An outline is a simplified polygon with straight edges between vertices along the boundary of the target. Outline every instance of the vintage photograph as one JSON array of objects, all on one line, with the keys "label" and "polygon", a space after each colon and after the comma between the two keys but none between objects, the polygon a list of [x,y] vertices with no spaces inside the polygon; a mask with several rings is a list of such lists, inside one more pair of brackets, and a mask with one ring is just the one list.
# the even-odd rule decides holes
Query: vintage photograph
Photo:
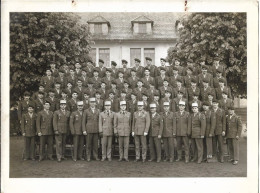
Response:
[{"label": "vintage photograph", "polygon": [[9,178],[75,178],[158,177],[247,177],[247,17],[247,12],[211,12],[205,13],[193,12],[9,12],[10,42],[10,168]]}]

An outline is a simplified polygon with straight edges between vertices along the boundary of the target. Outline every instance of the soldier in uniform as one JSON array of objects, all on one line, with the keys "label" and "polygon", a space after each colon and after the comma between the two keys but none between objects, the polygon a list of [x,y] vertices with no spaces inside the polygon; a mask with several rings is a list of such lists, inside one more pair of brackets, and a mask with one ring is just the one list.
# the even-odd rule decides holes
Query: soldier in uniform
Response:
[{"label": "soldier in uniform", "polygon": [[106,99],[106,100],[111,102],[111,110],[114,112],[118,112],[119,110],[119,105],[118,107],[119,104],[118,99],[115,98],[115,95],[113,91],[111,90],[107,93],[109,93],[109,98]]},{"label": "soldier in uniform", "polygon": [[214,88],[218,88],[219,86],[219,80],[221,79],[222,80],[223,78],[224,85],[227,86],[227,81],[222,75],[222,71],[219,69],[217,69],[216,72],[216,77],[213,78],[213,84]]},{"label": "soldier in uniform", "polygon": [[54,112],[53,117],[53,125],[55,136],[56,147],[56,151],[57,161],[61,163],[61,159],[66,159],[64,154],[65,154],[66,139],[69,129],[69,124],[70,112],[66,110],[66,101],[62,100],[60,102],[60,109]]},{"label": "soldier in uniform", "polygon": [[115,79],[119,78],[118,77],[118,69],[116,68],[117,64],[115,61],[111,61],[111,76]]},{"label": "soldier in uniform", "polygon": [[169,102],[170,108],[169,106],[169,110],[172,112],[176,112],[177,111],[176,107],[177,107],[175,104],[175,102],[180,102],[175,99],[177,101],[172,100],[171,97],[172,93],[171,92],[167,90],[165,93],[165,97],[161,99],[160,112],[164,112],[164,107],[163,103],[165,102]]},{"label": "soldier in uniform", "polygon": [[99,123],[98,125],[99,117],[99,112],[100,112],[96,107],[96,100],[95,98],[91,98],[89,99],[90,103],[90,108],[85,110],[83,114],[82,123],[83,136],[84,134],[86,137],[87,146],[86,149],[86,155],[88,163],[90,160],[91,162],[91,153],[93,150],[93,156],[95,160],[99,161],[98,154],[98,140],[99,134],[98,136],[99,128]]},{"label": "soldier in uniform", "polygon": [[231,161],[233,165],[237,165],[239,160],[239,141],[242,129],[242,123],[240,117],[235,114],[233,105],[232,106],[228,108],[229,115],[226,116],[227,130],[226,136],[227,140],[227,144],[230,155],[230,161]]},{"label": "soldier in uniform", "polygon": [[159,72],[157,67],[156,66],[152,64],[152,59],[149,57],[145,57],[147,66],[146,65],[147,70],[148,68],[150,72],[150,76],[154,78],[158,76],[159,76]]},{"label": "soldier in uniform", "polygon": [[100,69],[97,67],[96,66],[93,70],[93,77],[91,79],[93,82],[93,86],[95,90],[96,88],[96,90],[100,88],[101,81],[102,81],[100,77],[99,78]]},{"label": "soldier in uniform", "polygon": [[142,161],[145,162],[146,160],[147,148],[147,144],[146,137],[148,134],[150,126],[150,117],[148,112],[144,111],[143,106],[143,101],[138,101],[137,106],[138,104],[138,111],[135,112],[133,116],[132,127],[132,135],[134,138],[135,143],[135,147],[136,157],[135,162],[138,162],[140,159],[140,143],[141,141],[142,149]]},{"label": "soldier in uniform", "polygon": [[134,59],[135,63],[135,66],[132,68],[135,69],[136,73],[136,76],[141,79],[144,75],[144,67],[140,66],[140,62],[142,62],[137,58]]},{"label": "soldier in uniform", "polygon": [[155,81],[153,77],[151,77],[150,73],[150,69],[147,67],[145,67],[144,70],[144,77],[142,79],[143,83],[145,88],[149,89],[150,82],[155,83]]},{"label": "soldier in uniform", "polygon": [[163,67],[158,68],[160,69],[160,75],[156,77],[156,85],[155,85],[157,89],[161,87],[162,85],[163,87],[163,82],[166,77],[167,77],[166,74],[166,69]]},{"label": "soldier in uniform", "polygon": [[77,91],[73,90],[72,93],[72,97],[68,102],[68,108],[70,112],[73,112],[77,110],[77,101],[80,101],[78,99],[78,95]]},{"label": "soldier in uniform", "polygon": [[199,112],[198,105],[197,103],[193,103],[192,105],[192,109],[193,113],[190,115],[191,121],[191,133],[193,154],[193,158],[191,161],[193,162],[197,160],[198,165],[199,164],[202,162],[203,158],[203,140],[205,136],[206,122],[205,115]]},{"label": "soldier in uniform", "polygon": [[217,154],[216,153],[218,149],[219,154],[219,158],[221,163],[225,162],[224,161],[224,137],[226,133],[226,120],[225,111],[219,108],[218,106],[219,104],[217,100],[215,98],[213,101],[212,117],[213,115],[213,123],[215,126],[214,131],[215,129],[215,136],[213,139],[213,154]]},{"label": "soldier in uniform", "polygon": [[111,76],[111,72],[112,72],[110,68],[107,68],[106,71],[106,76],[102,79],[104,83],[105,81],[106,83],[106,87],[107,89],[111,89],[111,84],[112,80],[113,80],[115,79]]},{"label": "soldier in uniform", "polygon": [[124,86],[122,90],[121,91],[121,92],[125,92],[126,94],[126,101],[127,101],[131,100],[131,96],[132,90],[133,89],[129,88],[129,83],[126,79],[124,82]]},{"label": "soldier in uniform", "polygon": [[82,82],[83,89],[84,88],[86,88],[88,83],[89,77],[88,79],[87,74],[86,70],[87,72],[86,68],[83,68],[81,71],[81,76],[77,78],[81,78]]},{"label": "soldier in uniform", "polygon": [[88,87],[84,90],[87,90],[89,92],[90,96],[91,97],[95,97],[95,94],[96,90],[93,86],[94,84],[93,80],[89,79],[88,83]]},{"label": "soldier in uniform", "polygon": [[212,94],[214,99],[216,98],[215,89],[211,88],[209,85],[209,80],[206,78],[202,80],[203,82],[203,86],[200,90],[201,96],[201,100],[204,101],[208,99],[208,94],[210,93]]},{"label": "soldier in uniform", "polygon": [[134,89],[134,91],[137,95],[137,100],[142,100],[142,95],[143,91],[146,91],[147,89],[143,87],[143,82],[140,78],[137,82],[137,88]]},{"label": "soldier in uniform", "polygon": [[228,108],[232,106],[233,106],[233,100],[229,98],[228,97],[228,93],[227,91],[223,91],[222,95],[222,99],[220,100],[219,101],[219,107],[223,109],[225,112],[227,116],[228,114]]},{"label": "soldier in uniform", "polygon": [[122,73],[123,71],[124,77],[126,80],[130,77],[130,69],[127,68],[128,61],[127,63],[127,61],[123,59],[122,62],[122,67],[124,68],[121,68]]},{"label": "soldier in uniform", "polygon": [[76,84],[77,78],[75,74],[74,67],[75,66],[70,66],[70,70],[69,71],[70,73],[67,77],[67,81],[71,83],[72,84],[72,88],[74,88]]},{"label": "soldier in uniform", "polygon": [[222,78],[220,78],[219,81],[219,87],[215,89],[216,91],[216,99],[221,100],[222,98],[222,94],[224,91],[228,93],[228,98],[231,98],[232,100],[232,96],[231,93],[230,88],[224,85],[225,84],[224,81],[226,81]]},{"label": "soldier in uniform", "polygon": [[61,83],[58,81],[57,80],[54,84],[54,91],[55,99],[56,97],[59,101],[61,97]]},{"label": "soldier in uniform", "polygon": [[123,71],[120,69],[118,71],[118,77],[115,81],[117,86],[117,88],[119,91],[123,89],[124,87],[124,83],[125,79]]},{"label": "soldier in uniform", "polygon": [[81,69],[81,64],[77,62],[76,64],[75,62],[75,73],[76,77],[80,77],[82,75],[81,72],[82,72]]},{"label": "soldier in uniform", "polygon": [[89,100],[90,96],[89,92],[85,90],[84,92],[83,99],[83,110],[85,110],[89,108],[90,107],[90,103]]},{"label": "soldier in uniform", "polygon": [[101,142],[102,144],[102,157],[101,161],[105,161],[107,157],[108,159],[108,161],[112,161],[111,153],[112,151],[112,140],[113,136],[114,118],[115,114],[112,110],[111,112],[111,101],[105,101],[105,111],[101,112],[99,116],[99,134],[102,138]]},{"label": "soldier in uniform", "polygon": [[106,73],[106,68],[104,66],[104,61],[101,59],[99,59],[99,67],[100,71],[99,76],[100,78],[104,78]]},{"label": "soldier in uniform", "polygon": [[77,99],[80,100],[84,99],[83,98],[83,94],[84,90],[83,86],[83,82],[82,78],[79,77],[77,80],[77,85],[73,90],[78,93]]},{"label": "soldier in uniform", "polygon": [[176,128],[176,132],[177,148],[178,157],[176,161],[178,162],[182,160],[182,144],[184,145],[185,157],[185,163],[188,163],[189,161],[189,137],[191,133],[191,123],[190,116],[189,112],[185,111],[185,105],[186,105],[184,101],[180,101],[179,104],[179,108],[178,112],[175,112],[174,127]]},{"label": "soldier in uniform", "polygon": [[87,67],[85,68],[86,70],[87,76],[88,78],[92,78],[93,76],[93,62],[90,60],[88,60],[87,63]]},{"label": "soldier in uniform", "polygon": [[177,80],[179,79],[182,84],[183,82],[183,78],[182,77],[178,72],[179,69],[177,67],[173,66],[172,68],[172,72],[173,72],[171,77],[170,80],[170,85],[174,88],[178,87],[177,86]]},{"label": "soldier in uniform", "polygon": [[200,95],[200,89],[197,85],[197,80],[196,78],[192,78],[191,81],[191,87],[187,88],[188,99],[189,101],[193,99],[193,96],[195,92],[199,97]]},{"label": "soldier in uniform", "polygon": [[46,69],[46,76],[43,76],[41,79],[40,84],[43,85],[44,85],[45,91],[46,92],[48,92],[48,89],[52,88],[54,85],[54,78],[51,73],[51,71],[48,67],[48,69]]},{"label": "soldier in uniform", "polygon": [[58,77],[58,69],[56,69],[56,64],[55,63],[51,63],[50,65],[50,69],[53,77]]},{"label": "soldier in uniform", "polygon": [[163,81],[163,86],[162,86],[157,89],[160,91],[160,95],[162,95],[159,97],[164,98],[165,96],[166,91],[167,91],[171,93],[172,96],[173,94],[173,90],[171,86],[169,86],[169,80],[167,76]]},{"label": "soldier in uniform", "polygon": [[125,161],[129,162],[128,158],[129,142],[130,135],[131,131],[131,113],[126,111],[127,104],[126,101],[120,101],[120,112],[116,113],[114,117],[114,133],[117,138],[118,136],[119,146],[119,163],[124,157]]},{"label": "soldier in uniform", "polygon": [[200,88],[203,88],[204,86],[203,82],[205,82],[202,80],[207,79],[210,87],[213,87],[213,77],[210,73],[206,72],[208,71],[208,67],[205,65],[204,65],[200,68],[202,68],[202,73],[198,75],[199,83]]},{"label": "soldier in uniform", "polygon": [[132,92],[131,95],[131,99],[129,101],[129,110],[132,116],[133,116],[134,112],[138,111],[137,110],[137,94],[134,92]]},{"label": "soldier in uniform", "polygon": [[28,110],[29,104],[33,106],[34,106],[34,102],[30,100],[30,93],[27,91],[25,91],[24,94],[24,100],[19,102],[18,107],[18,118],[20,123],[21,123],[22,117],[23,114],[28,112]]},{"label": "soldier in uniform", "polygon": [[212,67],[213,77],[217,77],[216,76],[217,71],[221,72],[221,75],[224,77],[226,77],[225,67],[222,65],[220,65],[220,58],[217,56],[216,58],[215,56]]},{"label": "soldier in uniform", "polygon": [[44,102],[44,92],[40,91],[39,90],[37,98],[34,100],[35,107],[34,111],[36,114],[41,111],[42,111],[44,107],[43,108]]},{"label": "soldier in uniform", "polygon": [[50,102],[46,101],[44,103],[44,110],[40,111],[38,114],[36,124],[38,136],[40,137],[40,154],[39,161],[41,161],[44,159],[45,149],[45,145],[47,141],[47,146],[48,158],[51,160],[53,160],[52,156],[53,154],[53,112],[49,110],[50,108]]},{"label": "soldier in uniform", "polygon": [[101,93],[98,91],[97,90],[95,94],[96,101],[96,105],[97,109],[99,109],[101,113],[103,111],[104,107],[104,100],[101,99]]},{"label": "soldier in uniform", "polygon": [[77,161],[77,159],[84,160],[83,155],[84,137],[82,134],[82,125],[83,107],[83,101],[78,101],[77,104],[77,108],[78,110],[71,113],[70,120],[70,131],[73,136],[73,161]]},{"label": "soldier in uniform", "polygon": [[150,159],[147,161],[152,161],[156,159],[154,158],[157,158],[157,162],[158,164],[161,160],[161,140],[163,129],[163,119],[161,115],[156,112],[156,104],[152,103],[150,105],[151,118],[150,119],[149,139],[150,153]]},{"label": "soldier in uniform", "polygon": [[28,107],[28,112],[22,115],[21,124],[22,135],[24,136],[24,155],[23,160],[25,161],[29,159],[29,158],[34,161],[35,159],[35,145],[36,127],[36,122],[37,116],[34,112],[34,106],[31,104],[29,104]]},{"label": "soldier in uniform", "polygon": [[72,82],[68,81],[67,84],[67,86],[65,90],[67,92],[68,98],[69,99],[71,99],[72,93]]},{"label": "soldier in uniform", "polygon": [[132,68],[131,71],[131,75],[128,79],[128,83],[129,83],[131,89],[134,90],[137,86],[137,82],[139,78],[137,77],[135,68]]},{"label": "soldier in uniform", "polygon": [[166,156],[164,160],[166,163],[166,161],[170,161],[172,163],[174,159],[174,137],[176,137],[176,127],[174,127],[174,120],[175,122],[174,114],[171,110],[170,112],[170,102],[163,102],[163,104],[164,112],[162,113],[163,123],[163,129],[162,136],[164,148],[165,154]]},{"label": "soldier in uniform", "polygon": [[48,94],[48,96],[45,100],[50,102],[50,111],[55,112],[53,111],[57,110],[58,105],[59,101],[55,96],[55,92],[53,88],[50,88]]}]

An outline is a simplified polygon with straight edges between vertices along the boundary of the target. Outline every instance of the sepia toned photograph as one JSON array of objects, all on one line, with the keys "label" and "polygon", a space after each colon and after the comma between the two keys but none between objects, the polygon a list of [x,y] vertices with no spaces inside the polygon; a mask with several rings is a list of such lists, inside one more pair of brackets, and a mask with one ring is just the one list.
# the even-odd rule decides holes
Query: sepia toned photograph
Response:
[{"label": "sepia toned photograph", "polygon": [[193,12],[35,12],[9,12],[10,38],[10,126],[9,131],[10,139],[9,178],[141,178],[214,177],[247,177],[248,160],[247,151],[247,35],[247,12],[241,12]]}]

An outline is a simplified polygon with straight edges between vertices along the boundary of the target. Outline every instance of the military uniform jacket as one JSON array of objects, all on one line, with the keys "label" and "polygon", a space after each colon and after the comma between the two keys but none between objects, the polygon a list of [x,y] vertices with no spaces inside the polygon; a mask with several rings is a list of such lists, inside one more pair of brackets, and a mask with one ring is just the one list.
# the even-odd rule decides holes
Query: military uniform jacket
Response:
[{"label": "military uniform jacket", "polygon": [[97,90],[100,92],[101,96],[100,98],[103,100],[104,100],[110,96],[108,96],[108,92],[107,88],[103,89],[101,88]]},{"label": "military uniform jacket", "polygon": [[174,123],[175,119],[174,116],[175,116],[173,112],[169,111],[166,116],[166,112],[161,113],[161,115],[163,119],[163,128],[162,137],[173,137],[173,135],[176,135],[176,125]]},{"label": "military uniform jacket", "polygon": [[206,73],[205,77],[202,73],[198,75],[199,85],[202,89],[203,87],[203,79],[208,79],[209,81],[209,86],[212,87],[213,87],[213,76],[211,74],[207,73]]},{"label": "military uniform jacket", "polygon": [[150,88],[150,83],[151,81],[154,85],[155,83],[155,81],[153,77],[149,76],[148,79],[145,75],[143,79],[142,77],[143,85],[144,87],[148,89]]},{"label": "military uniform jacket", "polygon": [[22,118],[22,114],[29,112],[28,111],[29,104],[33,105],[34,106],[35,106],[33,101],[29,100],[27,105],[27,102],[23,100],[24,101],[20,101],[18,107],[18,119],[21,120]]},{"label": "military uniform jacket", "polygon": [[113,100],[109,98],[105,101],[111,101],[111,111],[116,112],[120,111],[119,110],[119,100],[114,98]]},{"label": "military uniform jacket", "polygon": [[215,128],[215,124],[214,126],[215,122],[213,120],[212,111],[210,110],[206,111],[203,111],[204,117],[205,115],[206,123],[205,137],[209,137],[209,134],[211,134],[211,136],[214,136],[215,132],[214,130]]},{"label": "military uniform jacket", "polygon": [[193,77],[196,81],[196,82],[198,86],[198,77],[196,76],[192,76],[194,75],[190,76],[186,75],[184,78],[184,85],[186,88],[190,88],[191,86],[191,80]]},{"label": "military uniform jacket", "polygon": [[205,88],[207,89],[203,88],[202,87],[200,91],[201,95],[201,100],[203,101],[207,101],[208,99],[208,95],[209,93],[213,94],[213,97],[215,100],[216,96],[215,89],[210,87]]},{"label": "military uniform jacket", "polygon": [[[167,78],[166,74],[163,78],[162,76],[157,76],[155,80],[156,80],[156,86],[155,84],[156,88],[162,87],[160,86],[163,86],[163,82],[165,78]],[[170,85],[171,85],[171,84],[170,83]]]},{"label": "military uniform jacket", "polygon": [[119,79],[121,78],[118,78],[114,81],[116,81],[117,87],[118,90],[122,90],[124,86],[124,82],[125,78]]},{"label": "military uniform jacket", "polygon": [[124,78],[127,79],[130,77],[130,69],[126,68],[120,68],[120,69],[124,74]]},{"label": "military uniform jacket", "polygon": [[44,103],[43,105],[44,99],[42,99],[41,102],[39,98],[38,98],[34,101],[35,107],[35,111],[34,109],[35,113],[37,113],[43,110],[44,106],[43,108]]},{"label": "military uniform jacket", "polygon": [[220,69],[222,72],[222,76],[225,77],[226,77],[225,67],[222,65],[218,65],[218,67],[216,67],[216,64],[215,66],[213,63],[212,68],[213,77],[217,77],[216,76],[217,69]]},{"label": "military uniform jacket", "polygon": [[219,107],[224,110],[225,110],[226,114],[228,114],[228,108],[232,106],[233,106],[233,100],[228,98],[227,98],[225,102],[224,99],[219,100]]},{"label": "military uniform jacket", "polygon": [[111,68],[111,75],[114,79],[118,78],[118,69],[116,68]]},{"label": "military uniform jacket", "polygon": [[173,88],[173,92],[172,97],[177,97],[178,92],[181,91],[184,93],[183,96],[185,98],[187,98],[188,97],[187,90],[185,87],[181,86],[181,87],[178,88],[178,87]]},{"label": "military uniform jacket", "polygon": [[215,135],[221,135],[223,131],[226,132],[226,120],[225,111],[219,108],[218,108],[216,112],[215,113],[213,109],[212,112],[213,120],[213,124],[215,125]]},{"label": "military uniform jacket", "polygon": [[88,67],[87,65],[86,70],[87,77],[92,78],[93,76],[93,67]]},{"label": "military uniform jacket", "polygon": [[83,76],[79,77],[81,78],[83,82],[82,83],[82,87],[85,87],[86,89],[88,82],[89,79],[86,75],[85,77]]},{"label": "military uniform jacket", "polygon": [[100,110],[100,112],[102,112],[104,108],[104,101],[101,99],[97,100],[96,98],[96,108]]},{"label": "military uniform jacket", "polygon": [[137,77],[132,77],[132,76],[128,78],[128,82],[131,88],[131,89],[135,89],[137,86],[137,82],[139,78],[136,76]]},{"label": "military uniform jacket", "polygon": [[40,84],[44,85],[45,90],[47,93],[48,89],[49,89],[54,86],[54,77],[53,76],[47,77],[48,76],[43,76],[41,79]]},{"label": "military uniform jacket", "polygon": [[219,87],[215,89],[216,91],[216,99],[220,100],[224,97],[222,97],[222,94],[225,90],[228,94],[228,98],[232,98],[231,92],[229,87],[224,86],[223,90]]},{"label": "military uniform jacket", "polygon": [[164,107],[163,103],[165,102],[169,102],[170,106],[170,107],[169,111],[174,112],[176,112],[177,111],[175,103],[175,101],[171,99],[162,98],[160,104],[160,112],[164,112]]},{"label": "military uniform jacket", "polygon": [[50,103],[50,109],[49,110],[53,112],[57,110],[58,108],[59,100],[58,99],[54,97],[55,98],[47,97],[46,100],[47,101]]},{"label": "military uniform jacket", "polygon": [[194,99],[193,98],[194,94],[197,94],[200,98],[200,89],[197,87],[194,89],[190,87],[191,88],[187,88],[188,99],[189,101]]},{"label": "military uniform jacket", "polygon": [[66,134],[68,132],[69,128],[69,124],[70,112],[65,110],[64,114],[61,110],[58,110],[54,112],[53,117],[53,125],[54,131],[58,131],[59,133]]},{"label": "military uniform jacket", "polygon": [[51,69],[52,75],[54,77],[58,77],[59,75],[58,69],[54,68],[55,69]]},{"label": "military uniform jacket", "polygon": [[83,114],[82,123],[82,128],[83,132],[86,131],[88,133],[98,133],[99,131],[99,112],[100,112],[96,107],[93,114],[93,112],[91,108],[90,108],[86,110],[85,110]]},{"label": "military uniform jacket", "polygon": [[189,109],[188,100],[184,98],[180,99],[178,98],[174,98],[173,101],[175,108],[174,106],[175,110],[175,111],[179,111],[179,104],[180,100],[185,102],[185,111],[188,111],[189,113]]},{"label": "military uniform jacket", "polygon": [[159,88],[161,98],[164,98],[165,96],[165,92],[168,91],[172,94],[170,95],[173,96],[173,88],[169,86],[165,87],[163,86]]},{"label": "military uniform jacket", "polygon": [[67,79],[64,75],[64,77],[59,76],[55,78],[55,84],[57,81],[61,83],[61,88],[63,88],[61,89],[66,88],[67,83]]},{"label": "military uniform jacket", "polygon": [[76,111],[77,109],[77,104],[78,100],[75,101],[74,99],[70,99],[68,102],[67,106],[69,107],[69,111],[72,112]]},{"label": "military uniform jacket", "polygon": [[100,88],[101,83],[102,79],[99,77],[92,77],[91,80],[92,80],[94,84],[93,83],[93,88],[97,89],[96,90]]},{"label": "military uniform jacket", "polygon": [[70,118],[70,130],[72,135],[82,135],[82,121],[83,111],[81,115],[79,111],[74,111],[76,112],[72,112]]},{"label": "military uniform jacket", "polygon": [[59,90],[55,88],[54,87],[55,98],[60,99],[61,97],[61,91],[63,90],[59,89]]},{"label": "military uniform jacket", "polygon": [[22,115],[21,126],[22,133],[25,133],[26,138],[27,137],[31,137],[36,135],[36,124],[37,116],[34,112],[32,115],[32,119],[29,114],[30,113],[26,113]]},{"label": "military uniform jacket", "polygon": [[148,133],[149,132],[150,124],[150,117],[149,113],[143,110],[144,111],[138,112],[140,111],[136,111],[133,116],[132,129],[132,133],[133,131],[135,135],[144,135],[144,132]]},{"label": "military uniform jacket", "polygon": [[106,72],[106,68],[105,67],[101,67],[103,68],[100,68],[99,77],[101,78],[105,77]]},{"label": "military uniform jacket", "polygon": [[202,109],[202,102],[200,100],[194,101],[196,100],[192,100],[190,101],[189,102],[189,111],[192,112],[192,103],[197,103],[198,104],[198,108],[200,112]]},{"label": "military uniform jacket", "polygon": [[172,75],[170,78],[170,85],[174,88],[178,87],[177,86],[177,80],[176,82],[177,78],[178,78],[182,80],[182,82],[184,82],[183,79],[183,77],[178,74],[176,76]]},{"label": "military uniform jacket", "polygon": [[147,89],[143,87],[139,88],[135,88],[133,92],[135,92],[137,95],[137,100],[142,100],[142,92],[147,92]]},{"label": "military uniform jacket", "polygon": [[240,117],[235,114],[230,118],[230,115],[227,115],[226,118],[227,129],[226,138],[236,138],[236,136],[239,136],[240,137],[242,129],[242,123]]},{"label": "military uniform jacket", "polygon": [[130,136],[131,130],[131,113],[126,111],[125,111],[124,115],[122,111],[121,111],[117,113],[115,113],[114,120],[114,133],[119,135],[120,136]]},{"label": "military uniform jacket", "polygon": [[136,70],[136,76],[141,79],[144,75],[144,67],[140,66],[136,67],[136,66],[132,68]]},{"label": "military uniform jacket", "polygon": [[162,136],[163,128],[163,120],[162,116],[158,113],[156,112],[153,118],[152,114],[150,117],[150,125],[149,136],[156,137],[160,135],[161,136]]},{"label": "military uniform jacket", "polygon": [[174,126],[176,129],[176,136],[187,136],[191,134],[191,121],[189,112],[185,111],[181,114],[180,112],[175,112],[174,117],[175,118],[174,122]]},{"label": "military uniform jacket", "polygon": [[67,78],[67,81],[72,83],[72,84],[73,89],[76,85],[77,78],[75,74],[74,76],[69,75]]},{"label": "military uniform jacket", "polygon": [[96,89],[95,88],[91,88],[91,90],[89,87],[85,89],[88,93],[89,91],[90,97],[95,97]]},{"label": "military uniform jacket", "polygon": [[75,90],[78,94],[78,95],[77,99],[81,101],[83,98],[83,94],[84,90],[85,90],[83,86],[81,88],[77,86],[77,87],[74,88],[74,92]]},{"label": "military uniform jacket", "polygon": [[190,116],[191,120],[191,137],[194,138],[201,138],[201,136],[205,136],[206,124],[206,122],[205,115],[199,112],[195,114],[193,112]]},{"label": "military uniform jacket", "polygon": [[105,83],[106,81],[106,89],[111,89],[111,83],[113,79],[114,81],[114,79],[111,75],[109,78],[106,76],[102,79]]},{"label": "military uniform jacket", "polygon": [[147,64],[146,69],[147,67],[150,71],[150,75],[151,77],[155,77],[159,76],[159,72],[157,66],[153,65],[149,66]]},{"label": "military uniform jacket", "polygon": [[131,114],[135,114],[133,113],[137,111],[137,100],[133,101],[134,100],[130,100],[129,103],[129,110]]},{"label": "military uniform jacket", "polygon": [[47,113],[44,109],[43,111],[39,112],[37,116],[37,120],[36,125],[37,129],[37,133],[42,133],[42,135],[53,135],[53,112],[49,110],[48,115]]},{"label": "military uniform jacket", "polygon": [[[219,86],[219,78],[215,77],[214,79],[213,77],[213,84],[214,88],[218,88]],[[225,82],[224,80],[224,85],[227,86],[227,82],[225,78],[223,77],[221,78],[224,78]]]},{"label": "military uniform jacket", "polygon": [[81,69],[75,69],[75,75],[76,77],[80,77],[82,74],[82,73]]},{"label": "military uniform jacket", "polygon": [[[127,100],[131,100],[131,97],[132,89],[128,88],[127,91],[124,87],[121,91],[125,91],[126,93],[126,98]],[[121,95],[121,92],[120,93]]]},{"label": "military uniform jacket", "polygon": [[89,108],[90,107],[89,100],[83,100],[83,109],[85,110]]},{"label": "military uniform jacket", "polygon": [[99,116],[99,133],[103,133],[103,136],[112,136],[114,132],[114,128],[113,128],[115,113],[111,111],[110,111],[108,116],[107,111],[103,111],[105,112],[101,112]]}]

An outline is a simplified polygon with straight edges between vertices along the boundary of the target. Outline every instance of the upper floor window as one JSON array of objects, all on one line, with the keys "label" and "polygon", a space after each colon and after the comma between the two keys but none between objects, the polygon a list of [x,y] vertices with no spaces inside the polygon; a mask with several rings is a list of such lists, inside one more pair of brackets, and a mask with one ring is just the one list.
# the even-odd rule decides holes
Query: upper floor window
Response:
[{"label": "upper floor window", "polygon": [[133,29],[133,33],[136,34],[152,34],[152,31],[153,21],[145,16],[140,16],[135,19],[131,21]]},{"label": "upper floor window", "polygon": [[147,24],[145,23],[139,23],[138,25],[139,31],[138,29],[139,33],[147,33]]},{"label": "upper floor window", "polygon": [[107,35],[109,31],[110,24],[105,18],[101,16],[98,16],[88,21],[89,27],[89,31],[90,33],[96,35],[94,34],[98,34]]},{"label": "upper floor window", "polygon": [[94,33],[97,34],[102,34],[102,24],[94,24]]}]

